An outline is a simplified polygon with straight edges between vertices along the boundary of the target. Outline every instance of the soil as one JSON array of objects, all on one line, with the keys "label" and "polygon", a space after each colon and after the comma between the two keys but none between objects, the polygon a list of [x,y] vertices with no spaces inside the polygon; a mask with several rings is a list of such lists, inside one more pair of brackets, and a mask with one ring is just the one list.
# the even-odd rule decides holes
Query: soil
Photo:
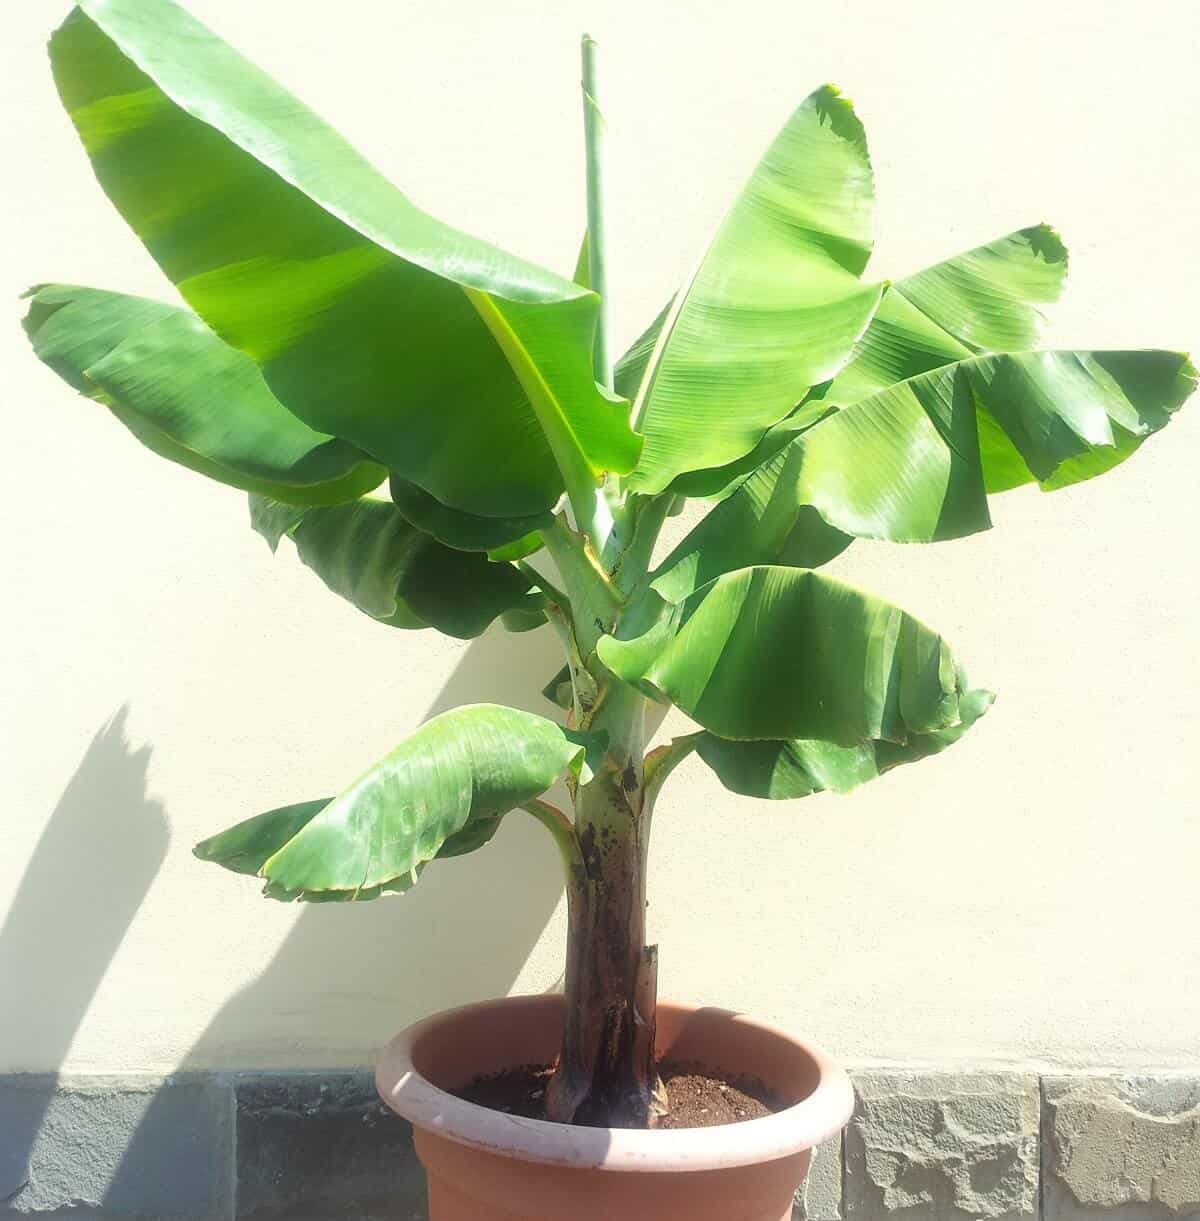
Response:
[{"label": "soil", "polygon": [[[668,1097],[669,1113],[658,1121],[658,1129],[682,1129],[713,1126],[741,1122],[771,1114],[783,1108],[783,1104],[773,1097],[761,1082],[751,1078],[724,1074],[695,1064],[664,1061],[658,1067]],[[553,1065],[525,1065],[499,1074],[479,1077],[454,1094],[461,1099],[502,1112],[535,1119],[544,1119],[545,1091],[553,1070]]]},{"label": "soil", "polygon": [[703,1127],[742,1122],[771,1114],[783,1108],[783,1104],[772,1096],[761,1081],[745,1076],[727,1076],[693,1064],[680,1064],[668,1061],[659,1064],[659,1072],[665,1084],[670,1111],[658,1121],[659,1129],[677,1129]]}]

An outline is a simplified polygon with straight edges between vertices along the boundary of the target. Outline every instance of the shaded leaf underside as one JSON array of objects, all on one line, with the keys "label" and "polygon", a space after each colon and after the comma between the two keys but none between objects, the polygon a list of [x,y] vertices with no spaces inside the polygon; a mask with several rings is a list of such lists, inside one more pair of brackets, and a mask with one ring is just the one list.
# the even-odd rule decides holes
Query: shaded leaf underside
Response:
[{"label": "shaded leaf underside", "polygon": [[543,546],[539,531],[549,526],[553,519],[550,513],[516,517],[485,517],[469,514],[447,507],[415,485],[392,474],[389,484],[392,500],[398,510],[410,523],[447,546],[459,550],[503,553],[503,559],[522,558]]},{"label": "shaded leaf underside", "polygon": [[509,563],[491,563],[484,554],[450,549],[411,525],[390,502],[367,498],[343,505],[307,510],[251,496],[251,523],[274,549],[285,534],[292,538],[302,561],[318,575],[327,587],[373,618],[397,628],[435,628],[453,637],[470,638],[481,634],[493,620],[509,611],[540,612],[542,596],[531,590],[531,581]]},{"label": "shaded leaf underside", "polygon": [[976,690],[963,693],[959,699],[959,724],[927,733],[913,734],[903,743],[875,740],[850,746],[810,739],[751,741],[731,741],[706,732],[696,736],[695,750],[728,790],[742,795],[775,800],[801,798],[822,791],[844,794],[900,765],[915,762],[945,750],[959,740],[976,721],[986,713],[994,698],[989,691]]}]

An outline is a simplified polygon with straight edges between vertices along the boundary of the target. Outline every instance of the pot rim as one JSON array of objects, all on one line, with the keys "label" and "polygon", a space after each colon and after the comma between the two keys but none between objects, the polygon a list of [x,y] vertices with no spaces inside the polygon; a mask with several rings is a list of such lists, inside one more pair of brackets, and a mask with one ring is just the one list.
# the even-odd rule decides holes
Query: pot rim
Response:
[{"label": "pot rim", "polygon": [[463,1100],[433,1084],[414,1066],[413,1048],[443,1023],[475,1011],[560,1001],[558,996],[517,996],[475,1003],[432,1015],[402,1030],[387,1046],[377,1064],[375,1080],[382,1101],[418,1128],[469,1147],[537,1163],[630,1172],[695,1172],[758,1164],[796,1155],[836,1135],[847,1123],[854,1106],[854,1093],[847,1073],[818,1046],[778,1027],[735,1012],[709,1006],[659,1003],[683,1016],[700,1011],[784,1040],[811,1060],[817,1069],[817,1085],[804,1100],[773,1114],[732,1124],[666,1131],[577,1127],[510,1115]]}]

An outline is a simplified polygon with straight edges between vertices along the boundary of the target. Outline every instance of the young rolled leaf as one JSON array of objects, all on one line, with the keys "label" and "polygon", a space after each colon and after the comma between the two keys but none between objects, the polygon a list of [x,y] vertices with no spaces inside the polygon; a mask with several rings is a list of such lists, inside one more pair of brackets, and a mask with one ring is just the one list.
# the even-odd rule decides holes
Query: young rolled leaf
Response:
[{"label": "young rolled leaf", "polygon": [[605,666],[655,699],[672,701],[712,734],[732,739],[816,738],[847,746],[882,740],[898,743],[961,724],[962,681],[948,645],[935,633],[898,608],[843,583],[809,570],[760,565],[721,576],[679,603],[665,603],[651,592],[620,626],[623,638],[604,636],[596,651]]},{"label": "young rolled leaf", "polygon": [[926,373],[868,397],[832,415],[791,443],[804,453],[795,492],[800,502],[814,506],[827,523],[853,536],[905,542],[926,542],[960,537],[991,526],[986,495],[1037,480],[1045,490],[1097,476],[1131,455],[1147,437],[1162,429],[1195,388],[1196,372],[1181,353],[1148,350],[1123,352],[1054,351],[982,355]]},{"label": "young rolled leaf", "polygon": [[[645,448],[626,486],[642,494],[659,493],[680,473],[727,463],[751,450],[768,427],[788,414],[809,388],[832,377],[844,364],[878,304],[882,287],[859,282],[872,245],[873,180],[862,128],[849,102],[828,85],[812,94],[795,111],[753,172],[690,280],[673,301],[649,355],[635,405],[636,426],[645,434]],[[650,331],[635,346],[639,363]]]},{"label": "young rolled leaf", "polygon": [[582,775],[588,739],[536,715],[496,705],[469,705],[435,716],[329,803],[311,802],[260,815],[198,845],[195,854],[241,872],[255,872],[267,880],[267,893],[275,898],[359,900],[409,886],[424,865],[439,856],[458,855],[488,841],[503,814],[545,792],[564,774]]},{"label": "young rolled leaf", "polygon": [[543,599],[523,574],[510,564],[490,562],[485,555],[451,549],[411,525],[390,502],[367,498],[339,506],[306,510],[251,496],[251,523],[274,550],[284,533],[291,537],[303,562],[332,590],[367,614],[391,626],[408,629],[430,627],[459,638],[477,637],[498,617],[509,611],[539,612]]},{"label": "young rolled leaf", "polygon": [[348,442],[315,431],[285,409],[270,392],[255,361],[223,342],[189,310],[144,298],[77,286],[55,284],[33,289],[24,326],[37,356],[78,392],[103,404],[155,453],[229,486],[302,505],[327,505],[352,500],[377,486],[386,475],[385,470]]},{"label": "young rolled leaf", "polygon": [[910,736],[905,744],[881,740],[846,746],[815,739],[759,741],[731,741],[704,731],[695,738],[694,749],[729,791],[748,796],[774,800],[799,798],[823,791],[844,794],[898,766],[937,754],[957,742],[991,705],[995,696],[984,690],[967,691],[959,698],[960,724],[944,729]]},{"label": "young rolled leaf", "polygon": [[530,514],[551,508],[565,488],[587,495],[604,473],[632,470],[641,444],[629,428],[626,410],[597,388],[591,376],[591,343],[599,300],[584,288],[446,226],[419,209],[308,109],[170,0],[82,0],[50,42],[56,84],[105,191],[183,296],[217,334],[258,361],[275,397],[311,427],[347,439],[448,506],[485,516]]}]

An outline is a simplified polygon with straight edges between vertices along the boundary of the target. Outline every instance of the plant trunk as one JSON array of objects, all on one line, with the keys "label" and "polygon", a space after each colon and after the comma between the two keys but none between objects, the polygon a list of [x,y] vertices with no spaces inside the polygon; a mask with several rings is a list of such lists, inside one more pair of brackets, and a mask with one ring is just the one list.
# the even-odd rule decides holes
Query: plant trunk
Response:
[{"label": "plant trunk", "polygon": [[559,1062],[547,1093],[547,1116],[554,1121],[589,1126],[645,1128],[652,1125],[659,1110],[654,1051],[657,968],[656,948],[645,945],[646,871],[650,812],[643,807],[643,700],[640,694],[615,682],[603,694],[591,729],[608,732],[610,744],[604,762],[591,781],[576,793],[576,825],[582,860],[571,869],[568,884],[568,937],[565,985],[566,1023]]}]

